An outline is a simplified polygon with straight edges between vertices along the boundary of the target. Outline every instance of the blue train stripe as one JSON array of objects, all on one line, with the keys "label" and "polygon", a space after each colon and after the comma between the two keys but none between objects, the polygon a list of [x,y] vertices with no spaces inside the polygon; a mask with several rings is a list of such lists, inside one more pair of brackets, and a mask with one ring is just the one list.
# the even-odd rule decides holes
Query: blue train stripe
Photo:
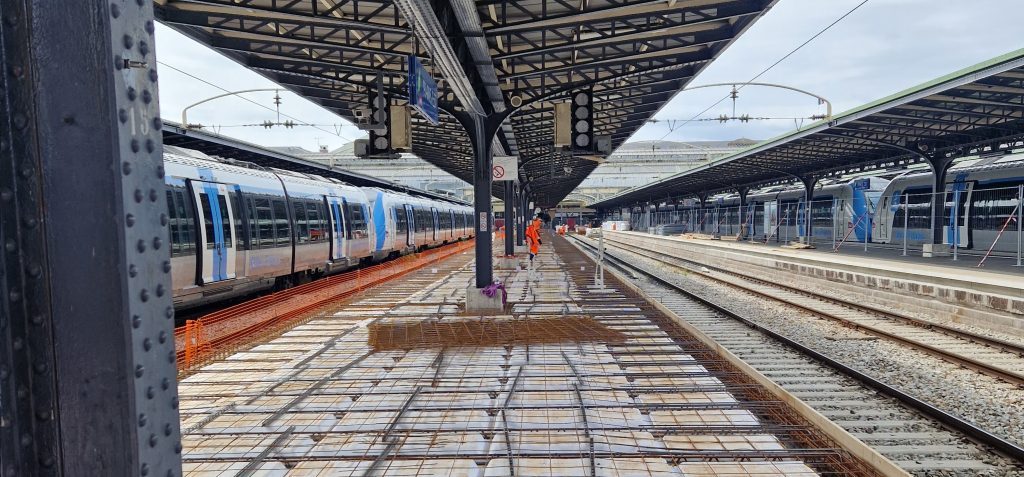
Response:
[{"label": "blue train stripe", "polygon": [[336,258],[340,258],[344,256],[343,243],[344,236],[343,235],[343,224],[342,222],[343,218],[337,199],[334,199],[331,203],[331,208],[334,219],[334,237],[336,254]]},{"label": "blue train stripe", "polygon": [[[226,261],[224,256],[225,250],[222,212],[218,201],[219,193],[218,189],[214,184],[208,183],[204,183],[204,191],[207,196],[207,200],[210,206],[211,215],[210,219],[213,225],[214,237],[212,238],[214,246],[212,253],[212,277],[214,281],[220,281],[226,279]],[[210,241],[210,236],[206,238]]]},{"label": "blue train stripe", "polygon": [[376,251],[380,251],[383,250],[386,236],[386,224],[387,220],[384,207],[384,193],[378,190],[373,213],[375,234],[376,236]]}]

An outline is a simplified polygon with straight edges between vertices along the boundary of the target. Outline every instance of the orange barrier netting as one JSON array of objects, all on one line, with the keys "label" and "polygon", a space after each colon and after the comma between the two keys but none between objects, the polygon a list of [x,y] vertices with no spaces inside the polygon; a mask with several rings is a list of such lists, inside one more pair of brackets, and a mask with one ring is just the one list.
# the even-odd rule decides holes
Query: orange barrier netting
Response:
[{"label": "orange barrier netting", "polygon": [[456,254],[473,247],[474,241],[470,240],[417,254],[404,256],[384,263],[335,275],[238,304],[193,320],[188,320],[186,324],[175,329],[175,344],[179,374],[187,372],[217,356],[222,355],[257,341],[261,338],[279,331],[315,309],[329,302],[347,298],[369,288]]}]

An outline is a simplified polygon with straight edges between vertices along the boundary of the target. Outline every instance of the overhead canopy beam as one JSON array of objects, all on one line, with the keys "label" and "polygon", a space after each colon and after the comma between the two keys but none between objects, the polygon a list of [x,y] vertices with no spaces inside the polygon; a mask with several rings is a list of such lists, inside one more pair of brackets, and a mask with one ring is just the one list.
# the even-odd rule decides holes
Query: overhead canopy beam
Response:
[{"label": "overhead canopy beam", "polygon": [[[703,166],[661,180],[651,184],[630,189],[590,205],[599,208],[619,207],[667,191],[676,196],[707,195],[725,190],[711,182],[712,178],[721,178],[748,187],[780,183],[786,174],[825,176],[842,173],[852,169],[875,168],[926,161],[936,163],[967,155],[980,148],[1020,148],[1024,143],[1024,86],[995,85],[994,79],[1024,76],[1024,48],[835,116]],[[765,174],[773,169],[780,174]]]}]

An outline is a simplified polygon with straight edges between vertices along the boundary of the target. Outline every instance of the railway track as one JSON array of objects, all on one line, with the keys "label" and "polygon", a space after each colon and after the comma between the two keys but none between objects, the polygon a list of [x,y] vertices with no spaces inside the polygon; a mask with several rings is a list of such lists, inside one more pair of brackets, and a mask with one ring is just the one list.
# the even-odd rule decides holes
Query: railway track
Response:
[{"label": "railway track", "polygon": [[[913,475],[1020,475],[1023,471],[1024,449],[957,416],[870,376],[743,316],[734,304],[707,294],[690,291],[699,285],[684,274],[665,274],[662,266],[679,266],[626,250],[619,252],[606,247],[605,256],[615,266],[633,276],[633,281],[650,296],[712,338],[788,391]],[[585,239],[575,239],[576,244],[593,252],[597,249]]]},{"label": "railway track", "polygon": [[[692,273],[699,273],[715,281],[830,319],[871,335],[899,342],[939,358],[977,371],[1024,388],[1024,346],[946,325],[905,315],[874,306],[766,280],[736,271],[708,265],[662,252],[653,251],[618,241],[610,241],[616,247]],[[702,267],[711,270],[713,274],[703,272]]]}]

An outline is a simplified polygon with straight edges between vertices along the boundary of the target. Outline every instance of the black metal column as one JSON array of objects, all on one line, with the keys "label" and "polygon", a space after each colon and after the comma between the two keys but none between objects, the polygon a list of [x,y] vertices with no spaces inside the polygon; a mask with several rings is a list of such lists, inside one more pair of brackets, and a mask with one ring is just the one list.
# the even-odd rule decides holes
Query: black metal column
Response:
[{"label": "black metal column", "polygon": [[515,210],[515,202],[514,181],[505,181],[504,197],[505,217],[505,227],[504,248],[506,257],[514,254],[514,240],[517,224]]},{"label": "black metal column", "polygon": [[747,237],[743,232],[743,227],[750,218],[743,216],[747,211],[747,196],[749,191],[749,187],[739,187],[737,190],[740,199],[740,203],[738,211],[738,218],[741,222],[739,229],[739,233],[741,237]]},{"label": "black metal column", "polygon": [[119,476],[181,476],[181,472],[167,224],[151,2],[118,0],[58,2],[42,0],[0,0],[0,244],[0,472],[3,476],[88,475]]},{"label": "black metal column", "polygon": [[518,189],[516,196],[516,206],[518,210],[516,217],[516,232],[515,236],[516,246],[520,246],[524,245],[525,227],[525,221],[528,214],[527,213],[525,207],[525,194],[521,186],[516,189]]},{"label": "black metal column", "polygon": [[812,175],[799,177],[804,187],[805,197],[804,217],[805,227],[805,235],[807,238],[807,243],[811,243],[813,240],[813,235],[811,211],[811,204],[813,197],[813,192],[818,179],[818,178]]},{"label": "black metal column", "polygon": [[948,171],[953,162],[952,158],[926,157],[926,161],[930,166],[932,173],[931,227],[933,234],[933,244],[941,244],[944,242],[943,231],[943,224],[945,204],[945,194],[939,195],[945,191],[945,185]]},{"label": "black metal column", "polygon": [[475,162],[474,171],[474,202],[476,230],[475,255],[476,276],[475,283],[477,288],[483,288],[493,284],[493,274],[491,222],[492,216],[491,202],[492,188],[492,167],[493,161],[491,140],[493,135],[487,126],[486,118],[481,117],[475,117],[472,122],[473,127],[469,132],[473,145]]},{"label": "black metal column", "polygon": [[705,218],[708,194],[702,194],[698,196],[700,207],[700,214],[696,219],[700,225],[699,230],[700,233],[704,233],[705,229]]}]

